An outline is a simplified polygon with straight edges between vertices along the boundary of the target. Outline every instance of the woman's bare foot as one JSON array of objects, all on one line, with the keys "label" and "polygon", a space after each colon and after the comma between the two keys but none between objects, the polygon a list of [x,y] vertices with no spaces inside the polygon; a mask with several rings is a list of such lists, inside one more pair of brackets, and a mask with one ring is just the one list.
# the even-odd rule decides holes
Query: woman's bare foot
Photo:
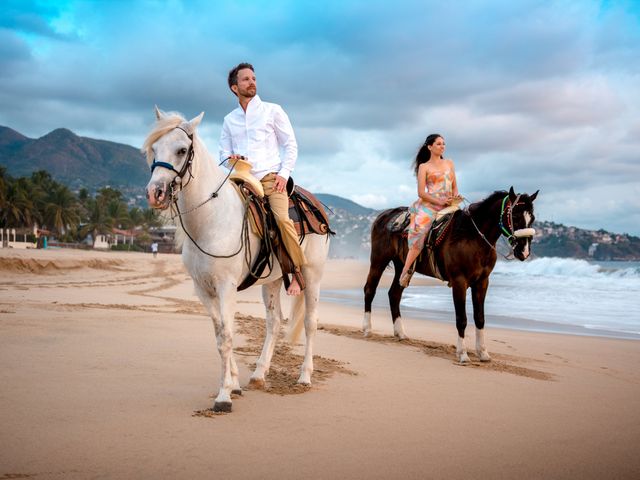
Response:
[{"label": "woman's bare foot", "polygon": [[287,291],[287,295],[294,296],[300,295],[301,291],[300,286],[295,276],[296,275],[292,275],[292,280]]}]

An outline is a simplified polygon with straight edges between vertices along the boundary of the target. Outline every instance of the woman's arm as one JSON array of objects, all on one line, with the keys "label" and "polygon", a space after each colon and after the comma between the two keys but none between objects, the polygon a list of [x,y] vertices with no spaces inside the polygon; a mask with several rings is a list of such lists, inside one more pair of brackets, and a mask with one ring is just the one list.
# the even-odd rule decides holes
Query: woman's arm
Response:
[{"label": "woman's arm", "polygon": [[452,173],[452,193],[454,197],[460,196],[459,195],[459,194],[456,175],[453,160],[449,160]]}]

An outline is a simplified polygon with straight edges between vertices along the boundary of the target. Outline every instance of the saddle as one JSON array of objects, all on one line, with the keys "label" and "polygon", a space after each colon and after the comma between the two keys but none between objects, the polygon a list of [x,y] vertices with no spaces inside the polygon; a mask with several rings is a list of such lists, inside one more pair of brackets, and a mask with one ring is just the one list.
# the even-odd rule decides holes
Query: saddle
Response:
[{"label": "saddle", "polygon": [[[275,255],[281,266],[285,288],[289,287],[289,274],[295,275],[301,288],[304,289],[305,285],[301,272],[297,270],[284,246],[273,214],[265,197],[260,183],[236,177],[231,177],[234,185],[243,199],[247,202],[247,210],[248,220],[254,233],[261,238],[260,250],[247,276],[237,288],[238,291],[244,290],[255,283],[261,276],[268,265],[271,269],[271,255]],[[302,242],[306,234],[317,234],[321,235],[336,234],[330,228],[327,214],[321,202],[311,193],[299,186],[295,185],[290,177],[287,188],[289,195],[289,215]]]},{"label": "saddle", "polygon": [[[444,239],[453,219],[455,212],[460,209],[456,204],[443,209],[437,213],[427,233],[424,246],[419,258],[427,254],[427,261],[435,277],[446,282],[438,267],[435,254],[440,245]],[[401,233],[405,237],[407,236],[410,220],[410,213],[408,209],[402,209],[395,215],[389,219],[386,226],[387,230],[393,233]]]}]

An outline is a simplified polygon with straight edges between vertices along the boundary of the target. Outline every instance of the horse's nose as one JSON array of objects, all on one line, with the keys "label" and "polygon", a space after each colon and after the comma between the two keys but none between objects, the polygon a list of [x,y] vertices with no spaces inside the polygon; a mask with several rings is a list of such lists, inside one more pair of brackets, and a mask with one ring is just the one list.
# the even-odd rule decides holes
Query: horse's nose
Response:
[{"label": "horse's nose", "polygon": [[166,192],[164,185],[156,184],[150,184],[146,190],[146,197],[148,202],[151,207],[156,206],[160,204],[164,200]]}]

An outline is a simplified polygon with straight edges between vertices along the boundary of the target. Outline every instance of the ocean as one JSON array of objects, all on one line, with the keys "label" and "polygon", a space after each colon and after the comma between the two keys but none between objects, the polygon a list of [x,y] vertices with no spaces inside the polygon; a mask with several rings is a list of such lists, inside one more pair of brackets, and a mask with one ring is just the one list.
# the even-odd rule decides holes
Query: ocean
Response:
[{"label": "ocean", "polygon": [[[517,261],[498,261],[490,278],[490,284],[485,303],[485,319],[487,327],[493,326],[523,330],[625,338],[640,339],[640,262],[593,262],[575,259],[555,258],[537,258],[523,262]],[[455,324],[454,309],[450,288],[444,284],[433,287],[411,286],[405,290],[401,304],[401,310],[405,316],[412,316]],[[363,290],[322,292],[327,300],[363,306]],[[373,309],[389,309],[386,289],[379,288],[373,305]],[[472,307],[469,290],[467,294],[467,309],[468,325],[473,327]]]}]

